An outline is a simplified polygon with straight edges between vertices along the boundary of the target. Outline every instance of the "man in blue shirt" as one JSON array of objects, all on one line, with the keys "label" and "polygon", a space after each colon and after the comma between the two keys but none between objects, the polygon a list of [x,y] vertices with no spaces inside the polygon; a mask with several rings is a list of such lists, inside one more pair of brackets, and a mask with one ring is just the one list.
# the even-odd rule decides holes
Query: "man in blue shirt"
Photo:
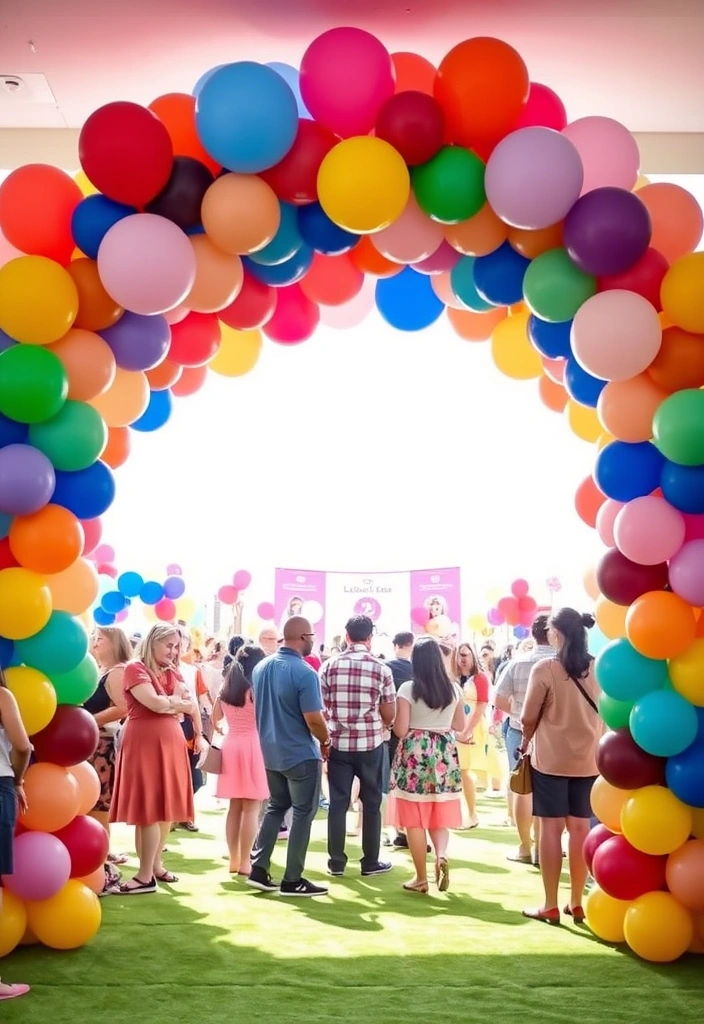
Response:
[{"label": "man in blue shirt", "polygon": [[[258,664],[253,673],[253,693],[257,725],[271,795],[256,842],[248,884],[262,891],[279,891],[282,896],[309,897],[327,894],[328,888],[315,885],[302,876],[313,823],[318,808],[321,778],[321,756],[328,757],[330,741],[322,710],[320,686],[317,674],[304,660],[312,651],[315,634],[308,620],[296,615],[285,622],[283,644],[278,651]],[[281,884],[274,882],[269,872],[271,857],[285,814],[292,807],[293,814],[288,843],[286,869]]]}]

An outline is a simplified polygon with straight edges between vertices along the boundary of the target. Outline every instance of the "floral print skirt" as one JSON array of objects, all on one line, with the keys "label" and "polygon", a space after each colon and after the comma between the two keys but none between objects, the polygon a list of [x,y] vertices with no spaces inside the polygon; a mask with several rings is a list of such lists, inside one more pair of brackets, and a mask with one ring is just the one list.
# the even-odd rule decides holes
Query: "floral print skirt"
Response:
[{"label": "floral print skirt", "polygon": [[116,754],[114,736],[101,731],[98,746],[92,758],[91,762],[97,773],[101,784],[101,791],[100,796],[93,810],[101,812],[109,812],[111,805],[114,782]]},{"label": "floral print skirt", "polygon": [[424,829],[459,828],[462,823],[461,794],[462,786],[455,739],[452,733],[443,733],[412,729],[399,743],[392,768],[391,795],[388,818],[399,828],[419,827]]}]

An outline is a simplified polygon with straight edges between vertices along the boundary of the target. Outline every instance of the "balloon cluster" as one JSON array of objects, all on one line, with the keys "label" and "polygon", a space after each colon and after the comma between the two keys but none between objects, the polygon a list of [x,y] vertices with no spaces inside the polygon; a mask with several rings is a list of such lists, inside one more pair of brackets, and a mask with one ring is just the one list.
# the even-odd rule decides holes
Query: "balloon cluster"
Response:
[{"label": "balloon cluster", "polygon": [[[182,576],[180,565],[172,564],[167,569],[167,576],[161,581],[146,578],[137,571],[131,570],[118,573],[114,566],[102,564],[98,567],[100,582],[97,601],[92,610],[93,620],[99,626],[119,625],[127,619],[131,605],[137,600],[152,611],[152,616],[156,621],[173,622],[177,620],[186,622],[193,618],[197,608],[196,601],[186,595],[186,584]],[[114,550],[102,544],[94,554],[100,556],[110,553],[114,562]]]},{"label": "balloon cluster", "polygon": [[219,589],[217,593],[218,600],[223,604],[230,606],[234,606],[239,601],[241,592],[245,591],[251,584],[252,580],[251,572],[241,569],[235,572],[232,579],[232,583],[223,585]]},{"label": "balloon cluster", "polygon": [[[498,600],[496,606],[489,609],[486,615],[487,622],[494,627],[506,624],[517,629],[526,629],[532,625],[537,611],[538,605],[537,601],[530,595],[528,582],[523,579],[515,579],[511,585],[511,594],[502,597]],[[521,634],[515,634],[518,638]]]}]

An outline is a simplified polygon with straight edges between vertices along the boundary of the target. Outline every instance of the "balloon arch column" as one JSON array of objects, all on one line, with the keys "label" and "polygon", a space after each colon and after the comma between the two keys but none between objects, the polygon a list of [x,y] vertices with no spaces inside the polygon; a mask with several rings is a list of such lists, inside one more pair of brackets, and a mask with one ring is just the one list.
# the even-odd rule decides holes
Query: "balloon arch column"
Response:
[{"label": "balloon arch column", "polygon": [[373,303],[392,328],[418,331],[445,314],[460,338],[488,341],[498,369],[516,379],[537,379],[540,399],[597,449],[594,475],[579,491],[578,506],[609,546],[598,570],[600,623],[613,640],[598,658],[603,717],[612,730],[603,742],[594,805],[603,824],[591,835],[587,852],[599,887],[588,900],[588,924],[605,941],[623,942],[645,959],[667,961],[704,948],[704,386],[704,254],[693,254],[702,233],[702,212],[687,191],[640,180],[638,146],[623,125],[595,116],[569,124],[559,96],[533,81],[519,53],[500,40],[479,37],[457,43],[436,69],[416,53],[390,54],[380,41],[360,29],[339,27],[312,41],[299,68],[239,61],[208,71],[191,94],[161,95],[148,108],[116,101],[92,113],[79,136],[82,171],[75,180],[51,166],[29,165],[12,172],[0,189],[0,225],[13,257],[0,269],[0,508],[4,533],[0,579],[0,654],[38,755],[26,778],[30,808],[17,837],[20,884],[9,879],[3,921],[4,953],[22,938],[27,922],[36,940],[57,948],[81,945],[99,926],[98,901],[82,881],[85,813],[91,802],[91,778],[80,766],[94,741],[66,679],[81,673],[87,644],[81,616],[95,599],[83,554],[85,539],[114,498],[114,470],[127,459],[135,434],[165,425],[174,399],[198,391],[210,371],[235,377],[254,367],[264,337],[279,344],[303,343],[320,323],[341,327],[358,324]]}]

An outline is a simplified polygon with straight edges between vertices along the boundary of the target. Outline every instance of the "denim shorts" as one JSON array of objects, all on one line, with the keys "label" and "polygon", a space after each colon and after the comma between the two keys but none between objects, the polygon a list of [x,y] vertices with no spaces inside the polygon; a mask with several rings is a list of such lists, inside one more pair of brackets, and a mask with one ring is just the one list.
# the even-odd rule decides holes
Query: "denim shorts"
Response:
[{"label": "denim shorts", "polygon": [[0,874],[13,874],[13,848],[14,832],[17,815],[17,801],[14,778],[8,777],[0,777]]},{"label": "denim shorts", "polygon": [[521,742],[522,732],[514,727],[509,726],[506,731],[505,738],[506,748],[509,768],[509,772],[513,772],[517,765],[518,761],[518,750]]}]

